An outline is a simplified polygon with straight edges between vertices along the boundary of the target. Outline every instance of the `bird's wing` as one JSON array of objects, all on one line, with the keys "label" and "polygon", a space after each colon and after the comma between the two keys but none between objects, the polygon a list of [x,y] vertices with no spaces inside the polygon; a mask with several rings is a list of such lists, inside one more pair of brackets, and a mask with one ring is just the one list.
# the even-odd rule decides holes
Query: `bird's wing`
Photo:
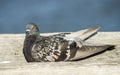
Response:
[{"label": "bird's wing", "polygon": [[66,55],[65,56],[68,45],[69,42],[63,39],[64,38],[56,37],[52,37],[54,36],[50,37],[42,37],[42,39],[35,42],[32,48],[31,53],[31,54],[35,61],[52,61],[50,62],[57,61],[61,61],[65,59],[66,59],[67,56]]},{"label": "bird's wing", "polygon": [[65,37],[67,35],[72,34],[69,32],[62,32],[64,33],[60,33],[52,35],[50,36],[59,37]]},{"label": "bird's wing", "polygon": [[70,60],[77,60],[89,57],[98,53],[106,51],[108,48],[114,49],[114,45],[107,45],[93,46],[88,45],[84,45],[80,48],[73,49],[69,50],[71,51],[71,55],[70,53],[71,57]]},{"label": "bird's wing", "polygon": [[67,37],[64,37],[69,39],[72,38],[72,39],[76,38],[80,38],[82,40],[86,40],[87,39],[96,33],[97,33],[97,31],[101,28],[98,26],[95,27],[86,29],[75,32],[72,33],[65,36]]}]

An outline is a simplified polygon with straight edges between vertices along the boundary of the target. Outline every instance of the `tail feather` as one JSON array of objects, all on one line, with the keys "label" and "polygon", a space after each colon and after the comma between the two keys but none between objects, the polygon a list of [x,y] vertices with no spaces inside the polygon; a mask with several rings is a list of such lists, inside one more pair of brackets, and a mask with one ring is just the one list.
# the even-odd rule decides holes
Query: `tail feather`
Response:
[{"label": "tail feather", "polygon": [[69,59],[72,60],[77,60],[85,58],[93,55],[98,53],[103,52],[110,48],[110,49],[114,49],[115,46],[113,45],[109,45],[97,46],[93,46],[85,45],[80,48],[76,50],[78,51],[74,52],[76,53],[73,58]]},{"label": "tail feather", "polygon": [[80,40],[84,40],[88,38],[97,32],[100,28],[101,27],[97,26],[92,28],[82,30],[75,32],[72,33],[66,36],[67,37],[71,38],[69,37],[73,38],[77,38],[75,37],[82,39]]}]

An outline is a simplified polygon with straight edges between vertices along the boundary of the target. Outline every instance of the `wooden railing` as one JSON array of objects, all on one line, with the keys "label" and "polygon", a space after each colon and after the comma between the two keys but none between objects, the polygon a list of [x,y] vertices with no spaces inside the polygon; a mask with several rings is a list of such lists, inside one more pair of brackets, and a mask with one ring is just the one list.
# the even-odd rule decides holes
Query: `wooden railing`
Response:
[{"label": "wooden railing", "polygon": [[[115,49],[110,51],[107,51],[98,55],[92,57],[87,59],[78,61],[70,62],[47,62],[27,63],[24,58],[22,51],[23,43],[25,35],[23,34],[0,34],[0,75],[120,75],[120,32],[100,32],[91,38],[87,40],[87,42],[92,43],[109,44],[111,44],[116,45]],[[49,35],[47,34],[42,34],[45,35]]]}]

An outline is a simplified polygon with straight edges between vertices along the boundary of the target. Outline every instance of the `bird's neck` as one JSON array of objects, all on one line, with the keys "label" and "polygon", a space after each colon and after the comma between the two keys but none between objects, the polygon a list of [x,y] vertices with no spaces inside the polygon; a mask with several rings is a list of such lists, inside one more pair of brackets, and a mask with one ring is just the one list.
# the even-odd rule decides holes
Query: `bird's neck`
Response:
[{"label": "bird's neck", "polygon": [[31,62],[35,60],[32,58],[31,51],[32,47],[36,41],[36,40],[40,38],[40,35],[32,35],[28,36],[26,35],[24,42],[23,52],[26,60],[29,62]]}]

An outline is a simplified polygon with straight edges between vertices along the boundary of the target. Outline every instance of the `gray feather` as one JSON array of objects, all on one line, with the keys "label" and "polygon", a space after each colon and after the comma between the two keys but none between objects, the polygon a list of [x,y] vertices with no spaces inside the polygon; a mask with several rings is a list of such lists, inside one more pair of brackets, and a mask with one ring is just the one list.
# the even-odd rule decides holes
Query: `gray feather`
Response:
[{"label": "gray feather", "polygon": [[96,27],[95,27],[87,29],[82,30],[75,32],[72,33],[68,35],[66,35],[66,38],[70,38],[68,39],[73,38],[71,39],[77,38],[81,38],[79,39],[84,40],[88,38],[94,34],[98,32],[97,31],[101,28],[98,26]]},{"label": "gray feather", "polygon": [[76,60],[88,57],[97,53],[105,51],[109,48],[112,47],[110,48],[114,48],[114,45],[103,45],[95,46],[85,45],[80,48],[76,49],[76,52],[73,58],[69,59],[72,60]]}]

